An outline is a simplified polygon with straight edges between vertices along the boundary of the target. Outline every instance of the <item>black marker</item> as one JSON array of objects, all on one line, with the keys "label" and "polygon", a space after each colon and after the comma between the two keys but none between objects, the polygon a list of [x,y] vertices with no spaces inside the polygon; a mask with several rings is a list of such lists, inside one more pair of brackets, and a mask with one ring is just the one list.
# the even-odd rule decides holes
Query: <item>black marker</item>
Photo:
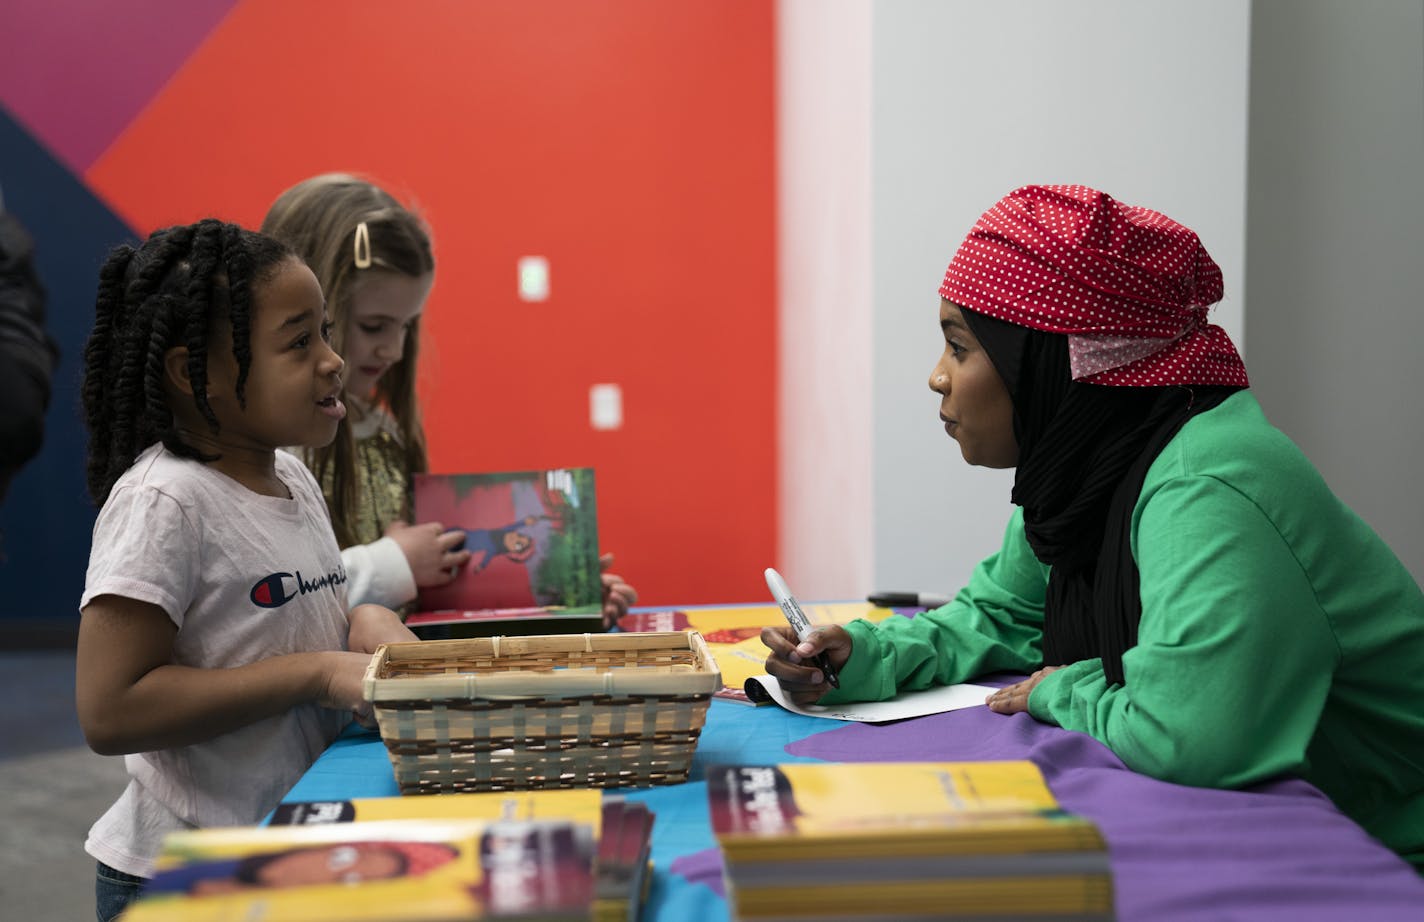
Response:
[{"label": "black marker", "polygon": [[936,608],[949,604],[951,597],[932,593],[902,592],[892,592],[871,593],[866,600],[874,605],[882,607],[913,607]]}]

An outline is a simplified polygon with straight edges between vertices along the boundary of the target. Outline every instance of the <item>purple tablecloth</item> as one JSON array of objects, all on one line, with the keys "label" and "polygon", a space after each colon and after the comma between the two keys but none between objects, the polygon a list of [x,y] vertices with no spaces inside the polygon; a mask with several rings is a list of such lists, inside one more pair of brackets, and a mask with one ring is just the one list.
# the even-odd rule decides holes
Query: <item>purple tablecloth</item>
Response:
[{"label": "purple tablecloth", "polygon": [[1029,759],[1038,764],[1063,808],[1095,820],[1110,846],[1119,920],[1157,922],[1220,920],[1354,922],[1358,920],[1424,920],[1424,881],[1410,866],[1348,819],[1316,788],[1302,780],[1281,780],[1235,792],[1173,785],[1129,771],[1111,751],[1093,738],[1040,723],[1024,713],[1005,717],[979,707],[881,726],[850,724],[789,744],[788,754],[835,761]]}]

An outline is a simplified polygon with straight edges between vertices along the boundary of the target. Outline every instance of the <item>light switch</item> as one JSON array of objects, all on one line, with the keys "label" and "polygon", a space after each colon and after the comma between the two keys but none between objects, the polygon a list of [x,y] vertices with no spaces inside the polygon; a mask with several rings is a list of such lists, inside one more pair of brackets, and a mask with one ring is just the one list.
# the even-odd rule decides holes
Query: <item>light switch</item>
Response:
[{"label": "light switch", "polygon": [[521,300],[528,302],[542,302],[549,298],[549,261],[543,256],[525,256],[518,259],[519,293]]},{"label": "light switch", "polygon": [[620,429],[623,423],[623,412],[621,388],[618,384],[596,384],[590,388],[590,423],[594,430],[613,430]]}]

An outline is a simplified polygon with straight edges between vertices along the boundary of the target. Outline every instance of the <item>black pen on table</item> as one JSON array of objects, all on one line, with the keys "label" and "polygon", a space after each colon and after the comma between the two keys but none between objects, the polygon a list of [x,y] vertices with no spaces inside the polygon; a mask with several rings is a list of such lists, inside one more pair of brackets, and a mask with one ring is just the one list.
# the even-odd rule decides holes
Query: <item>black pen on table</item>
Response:
[{"label": "black pen on table", "polygon": [[887,591],[870,594],[866,600],[875,606],[886,607],[914,608],[912,607],[937,608],[949,604],[951,597],[934,593]]},{"label": "black pen on table", "polygon": [[[795,631],[799,641],[806,641],[813,631],[808,619],[791,593],[779,573],[774,568],[767,568],[764,575],[769,589],[780,607],[784,615]],[[839,688],[838,676],[829,659],[829,655],[825,650],[816,656],[815,661],[822,672],[827,683],[833,688]]]}]

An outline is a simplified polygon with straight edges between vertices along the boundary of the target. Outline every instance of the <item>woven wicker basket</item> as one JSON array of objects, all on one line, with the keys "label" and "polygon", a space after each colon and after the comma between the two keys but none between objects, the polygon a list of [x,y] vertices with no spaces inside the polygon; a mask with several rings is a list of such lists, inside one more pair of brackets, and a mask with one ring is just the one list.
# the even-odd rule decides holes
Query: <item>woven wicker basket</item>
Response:
[{"label": "woven wicker basket", "polygon": [[365,697],[371,702],[402,794],[553,788],[639,786],[685,782],[713,692],[721,687],[720,673],[701,635],[691,631],[478,638],[389,644],[379,647],[364,678]]}]

